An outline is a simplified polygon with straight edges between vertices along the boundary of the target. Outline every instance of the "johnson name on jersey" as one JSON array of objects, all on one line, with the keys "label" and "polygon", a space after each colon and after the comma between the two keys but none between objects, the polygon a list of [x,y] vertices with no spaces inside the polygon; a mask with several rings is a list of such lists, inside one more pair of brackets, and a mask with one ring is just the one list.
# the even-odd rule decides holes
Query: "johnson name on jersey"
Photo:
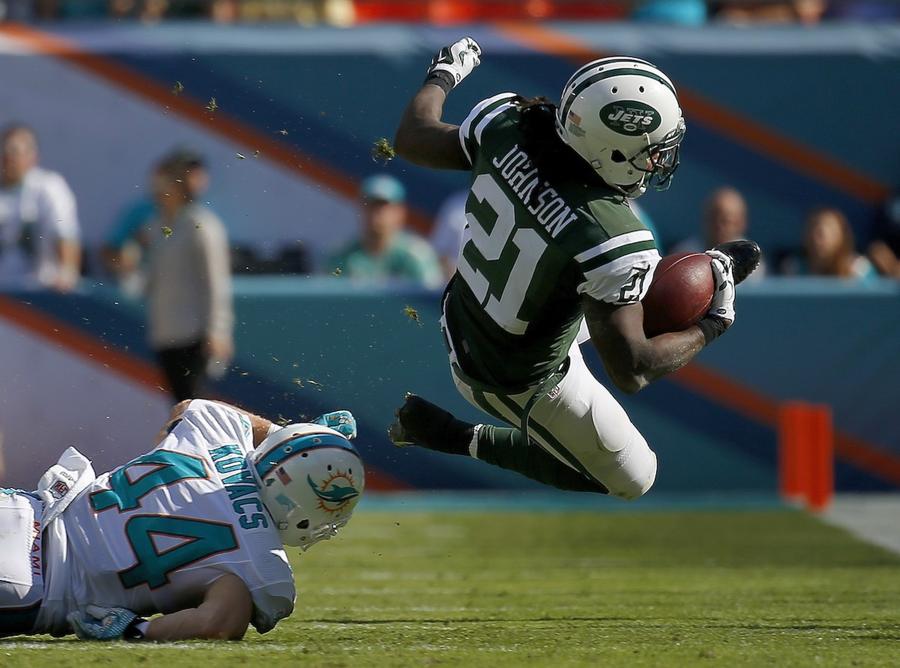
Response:
[{"label": "johnson name on jersey", "polygon": [[[194,400],[158,447],[113,471],[99,476],[63,514],[71,555],[66,559],[71,579],[64,607],[71,609],[84,604],[125,607],[142,615],[171,612],[197,605],[210,584],[226,572],[236,575],[248,586],[254,605],[252,623],[263,634],[292,612],[295,595],[293,575],[277,531],[263,505],[246,456],[253,448],[251,422],[239,412],[216,402]],[[53,615],[65,617],[66,609]]]},{"label": "johnson name on jersey", "polygon": [[565,170],[539,169],[525,148],[527,142],[522,127],[522,99],[512,93],[504,93],[478,103],[459,128],[461,146],[472,167],[472,187],[466,206],[467,223],[458,265],[458,279],[451,284],[445,302],[445,315],[452,342],[465,372],[487,384],[506,388],[531,386],[561,365],[576,335],[582,316],[581,295],[616,305],[635,303],[645,295],[660,257],[652,234],[634,215],[625,197],[596,178],[583,182],[557,176]]}]

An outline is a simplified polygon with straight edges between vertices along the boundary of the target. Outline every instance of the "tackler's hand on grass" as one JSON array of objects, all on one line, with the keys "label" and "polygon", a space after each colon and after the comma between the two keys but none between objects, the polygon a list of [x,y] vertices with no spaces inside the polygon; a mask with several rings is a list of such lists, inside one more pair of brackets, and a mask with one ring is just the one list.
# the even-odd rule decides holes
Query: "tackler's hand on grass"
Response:
[{"label": "tackler's hand on grass", "polygon": [[116,607],[104,607],[93,605],[87,605],[84,610],[70,613],[67,618],[73,630],[79,639],[86,640],[99,640],[104,641],[121,639],[131,624],[137,619],[137,615],[128,609]]}]

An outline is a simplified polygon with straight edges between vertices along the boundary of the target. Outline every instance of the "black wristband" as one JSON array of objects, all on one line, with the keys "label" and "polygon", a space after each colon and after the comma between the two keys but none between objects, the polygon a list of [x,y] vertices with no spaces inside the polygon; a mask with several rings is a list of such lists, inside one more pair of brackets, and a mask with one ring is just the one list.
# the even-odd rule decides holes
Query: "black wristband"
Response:
[{"label": "black wristband", "polygon": [[447,94],[455,87],[455,82],[452,75],[442,70],[440,70],[428,73],[423,85],[430,84],[438,86]]},{"label": "black wristband", "polygon": [[700,320],[697,325],[703,333],[706,345],[719,336],[727,330],[728,324],[724,319],[710,316],[707,316]]}]

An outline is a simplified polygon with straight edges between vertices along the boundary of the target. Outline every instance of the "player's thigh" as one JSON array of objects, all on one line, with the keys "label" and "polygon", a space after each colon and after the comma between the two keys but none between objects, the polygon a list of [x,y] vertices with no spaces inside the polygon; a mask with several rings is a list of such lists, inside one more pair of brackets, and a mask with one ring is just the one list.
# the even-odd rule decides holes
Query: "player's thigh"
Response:
[{"label": "player's thigh", "polygon": [[637,498],[647,491],[655,480],[657,462],[655,454],[620,405],[605,387],[596,380],[585,364],[577,348],[573,347],[570,357],[570,367],[565,377],[555,388],[535,402],[529,415],[529,436],[551,451],[562,450],[559,454],[566,459],[574,458],[590,475],[605,486],[611,494],[625,498]]},{"label": "player's thigh", "polygon": [[474,389],[457,376],[455,372],[451,369],[451,376],[456,387],[461,396],[472,405],[488,415],[513,427],[519,427],[521,423],[511,411],[504,411],[502,404],[498,401],[496,396],[485,392]]},{"label": "player's thigh", "polygon": [[43,588],[42,573],[42,558],[40,540],[42,503],[32,496],[16,492],[0,491],[0,628],[3,624],[4,610],[25,609],[41,602]]}]

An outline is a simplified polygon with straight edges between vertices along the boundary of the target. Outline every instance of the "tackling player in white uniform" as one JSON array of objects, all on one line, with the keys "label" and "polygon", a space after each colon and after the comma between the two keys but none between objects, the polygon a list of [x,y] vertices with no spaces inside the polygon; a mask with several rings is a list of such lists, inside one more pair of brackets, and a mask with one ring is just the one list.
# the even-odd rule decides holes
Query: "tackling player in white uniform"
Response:
[{"label": "tackling player in white uniform", "polygon": [[[313,423],[279,427],[265,419],[216,401],[194,400],[176,405],[155,449],[96,479],[87,459],[71,447],[42,478],[37,491],[0,490],[0,635],[49,633],[58,636],[74,632],[81,638],[170,640],[196,638],[241,639],[250,623],[263,634],[292,612],[295,598],[294,579],[283,545],[308,547],[335,534],[348,520],[364,487],[362,462],[348,439],[356,436],[355,420],[347,410],[326,414]],[[141,617],[163,613],[149,622]]]}]

